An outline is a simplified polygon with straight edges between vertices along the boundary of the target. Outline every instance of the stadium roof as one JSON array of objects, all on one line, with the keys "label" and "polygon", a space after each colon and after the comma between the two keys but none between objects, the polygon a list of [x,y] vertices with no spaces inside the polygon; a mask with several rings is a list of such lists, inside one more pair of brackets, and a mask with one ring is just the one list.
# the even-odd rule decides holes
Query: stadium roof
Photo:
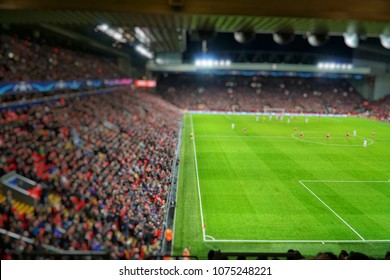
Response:
[{"label": "stadium roof", "polygon": [[390,1],[384,0],[373,0],[369,1],[361,0],[330,0],[326,1],[314,0],[295,0],[292,5],[290,0],[269,1],[261,0],[243,0],[237,1],[215,0],[151,0],[147,1],[135,0],[119,0],[115,1],[97,0],[74,0],[62,1],[40,0],[1,0],[0,5],[0,23],[39,24],[50,24],[67,28],[71,28],[75,26],[95,26],[100,23],[107,23],[113,26],[119,26],[126,30],[132,30],[136,26],[140,27],[151,40],[151,49],[156,52],[183,52],[186,47],[185,40],[177,33],[193,30],[211,29],[221,32],[233,32],[243,29],[250,29],[258,33],[272,33],[282,26],[290,26],[298,33],[306,33],[319,26],[324,27],[331,34],[339,35],[351,28],[359,26],[370,37],[377,37],[385,31],[390,21]]}]

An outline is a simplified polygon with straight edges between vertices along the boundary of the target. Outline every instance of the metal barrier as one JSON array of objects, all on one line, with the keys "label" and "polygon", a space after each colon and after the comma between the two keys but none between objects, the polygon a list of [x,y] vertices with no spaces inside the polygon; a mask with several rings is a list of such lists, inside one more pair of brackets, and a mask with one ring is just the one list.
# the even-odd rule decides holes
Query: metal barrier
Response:
[{"label": "metal barrier", "polygon": [[[36,258],[43,259],[47,258],[62,259],[72,259],[76,260],[85,259],[100,259],[105,260],[110,259],[110,252],[105,250],[103,251],[81,251],[75,250],[69,251],[60,249],[50,245],[42,244],[40,250],[29,252],[14,252],[12,251],[4,253],[11,254],[19,259],[27,259]],[[21,240],[29,244],[34,244],[32,239],[6,230],[0,227],[0,235],[6,235],[12,238],[12,239]]]},{"label": "metal barrier", "polygon": [[162,240],[161,255],[172,255],[172,242],[166,242],[165,235],[167,228],[173,229],[176,206],[177,191],[178,181],[178,169],[180,158],[181,147],[182,129],[182,125],[183,115],[179,125],[179,132],[176,150],[175,153],[175,157],[172,166],[172,178],[170,190],[169,192],[166,207],[167,205],[167,210],[166,215],[164,220],[164,224]]},{"label": "metal barrier", "polygon": [[14,199],[32,206],[36,206],[37,201],[28,191],[36,186],[36,182],[17,174],[15,171],[13,171],[1,177],[1,181],[2,189],[5,196],[9,190],[10,191]]}]

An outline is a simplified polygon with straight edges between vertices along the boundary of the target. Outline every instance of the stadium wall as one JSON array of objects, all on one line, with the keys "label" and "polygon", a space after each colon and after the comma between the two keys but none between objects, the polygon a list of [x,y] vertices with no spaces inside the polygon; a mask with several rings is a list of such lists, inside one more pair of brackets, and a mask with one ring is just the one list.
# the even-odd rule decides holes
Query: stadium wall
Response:
[{"label": "stadium wall", "polygon": [[386,75],[381,75],[377,76],[375,82],[375,86],[374,90],[373,97],[374,100],[378,100],[390,94],[390,74],[384,74]]},{"label": "stadium wall", "polygon": [[375,81],[372,85],[360,83],[356,81],[352,83],[358,91],[367,99],[371,101],[373,100],[375,101],[380,99],[390,94],[390,81],[389,66],[386,62],[382,62],[362,59],[354,59],[352,65],[362,67],[367,67],[371,68],[371,72],[374,77],[375,75]]},{"label": "stadium wall", "polygon": [[374,100],[374,88],[375,84],[374,82],[374,78],[373,78],[366,78],[361,80],[349,79],[349,83],[366,99],[370,101]]}]

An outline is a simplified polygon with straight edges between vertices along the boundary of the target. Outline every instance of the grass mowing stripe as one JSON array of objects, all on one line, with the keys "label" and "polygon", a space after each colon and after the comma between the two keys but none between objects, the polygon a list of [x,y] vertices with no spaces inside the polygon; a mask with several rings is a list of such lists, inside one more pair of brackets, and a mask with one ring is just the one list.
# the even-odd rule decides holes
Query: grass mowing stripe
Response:
[{"label": "grass mowing stripe", "polygon": [[[175,227],[174,253],[180,255],[184,247],[191,246],[191,254],[207,260],[207,253],[211,250],[242,252],[284,252],[291,248],[299,250],[306,257],[314,256],[319,252],[327,251],[337,253],[342,250],[363,252],[375,258],[382,258],[390,243],[390,190],[385,183],[389,178],[390,126],[366,119],[347,118],[337,121],[327,118],[311,118],[307,125],[304,118],[291,118],[291,125],[274,119],[258,122],[251,116],[229,115],[231,120],[225,116],[203,115],[192,115],[186,114],[185,120],[179,186]],[[303,187],[299,179],[364,237],[364,241],[321,203]],[[360,137],[371,139],[371,132],[375,132],[374,144],[364,149],[361,138],[346,140],[344,135],[355,130]],[[295,127],[304,133],[304,139],[315,143],[307,143],[291,138]],[[332,136],[328,143],[338,145],[313,145],[326,142],[325,135],[329,132]],[[192,125],[196,136],[196,142],[189,137]],[[207,227],[203,232],[201,212]],[[361,186],[355,190],[352,180]],[[322,188],[323,184],[331,184],[331,188]],[[247,128],[247,135],[243,135],[243,127]],[[196,168],[200,178],[198,187]],[[367,183],[373,188],[364,188]],[[361,146],[350,149],[354,144]]]},{"label": "grass mowing stripe", "polygon": [[198,191],[200,211],[201,217],[201,222],[203,238],[204,242],[206,240],[205,233],[204,223],[204,219],[202,205],[201,195],[200,188],[200,184],[199,177],[197,160],[196,145],[193,121],[192,114],[190,116],[191,124],[191,128],[193,139],[194,158],[195,162],[195,166],[197,182]]},{"label": "grass mowing stripe", "polygon": [[336,216],[346,225],[362,240],[365,241],[365,239],[351,226],[341,217],[330,207],[321,199],[301,181],[299,181],[300,183],[301,184],[314,196],[325,206]]}]

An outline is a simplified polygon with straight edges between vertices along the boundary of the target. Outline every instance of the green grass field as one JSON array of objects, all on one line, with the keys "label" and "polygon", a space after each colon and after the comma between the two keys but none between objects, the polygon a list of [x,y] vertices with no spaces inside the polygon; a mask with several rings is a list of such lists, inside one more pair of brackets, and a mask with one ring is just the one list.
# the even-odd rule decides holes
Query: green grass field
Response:
[{"label": "green grass field", "polygon": [[[191,254],[205,259],[210,249],[219,249],[226,252],[285,252],[289,249],[300,250],[305,257],[311,257],[320,252],[328,251],[338,254],[340,250],[359,251],[377,258],[383,258],[390,245],[390,125],[366,119],[310,117],[306,124],[306,117],[291,117],[288,124],[286,115],[283,121],[260,116],[258,123],[255,116],[225,115],[187,115],[183,118],[183,131],[174,237],[174,254],[180,254],[184,247],[191,246]],[[363,147],[363,139],[367,139],[367,148]],[[192,130],[195,136],[193,140],[189,137]],[[349,139],[345,138],[348,131],[351,135]],[[244,127],[248,130],[245,136],[243,132]],[[375,131],[375,138],[370,134]],[[327,132],[331,137],[326,139]]]}]

